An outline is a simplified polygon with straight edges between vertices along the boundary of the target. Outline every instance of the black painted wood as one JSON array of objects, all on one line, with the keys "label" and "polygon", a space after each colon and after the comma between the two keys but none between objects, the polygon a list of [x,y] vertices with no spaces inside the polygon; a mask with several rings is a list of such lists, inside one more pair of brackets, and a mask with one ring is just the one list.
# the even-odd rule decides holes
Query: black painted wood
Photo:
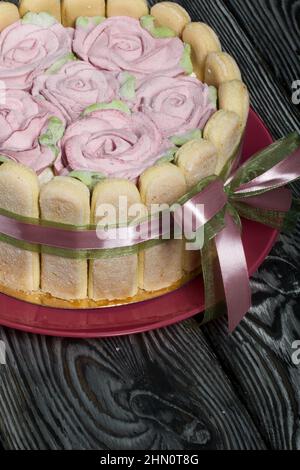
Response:
[{"label": "black painted wood", "polygon": [[8,344],[8,367],[0,369],[2,402],[0,406],[1,437],[5,448],[24,449],[116,449],[120,450],[141,449],[192,449],[263,449],[265,445],[246,410],[241,404],[231,385],[195,322],[187,323],[154,333],[125,338],[97,341],[76,341],[41,338],[2,330],[2,337]]},{"label": "black painted wood", "polygon": [[[299,228],[296,235],[282,236],[273,252],[253,280],[254,306],[236,333],[229,338],[226,333],[226,321],[221,320],[202,328],[193,320],[158,332],[118,339],[85,341],[51,339],[0,329],[0,337],[8,346],[8,365],[0,368],[0,439],[6,449],[157,449],[208,449],[299,448],[300,370],[291,363],[291,342],[300,338],[299,297]],[[299,38],[299,0],[190,0],[177,2],[188,8],[194,20],[202,20],[212,25],[220,36],[225,49],[234,55],[241,66],[252,96],[252,104],[276,137],[299,128],[299,109],[291,103],[290,82],[300,77],[299,65],[294,56]]]},{"label": "black painted wood", "polygon": [[[290,0],[228,0],[226,4],[229,9],[237,21],[242,27],[247,36],[266,64],[270,69],[273,77],[284,90],[289,98],[291,94],[291,85],[294,81],[299,80],[300,74],[300,1]],[[264,21],[267,16],[268,21]]]}]

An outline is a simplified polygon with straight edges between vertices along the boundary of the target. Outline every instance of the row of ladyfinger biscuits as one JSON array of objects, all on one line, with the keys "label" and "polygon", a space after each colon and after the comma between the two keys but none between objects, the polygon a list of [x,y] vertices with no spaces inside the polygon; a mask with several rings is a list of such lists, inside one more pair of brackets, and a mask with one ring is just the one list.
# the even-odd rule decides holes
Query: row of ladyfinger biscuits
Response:
[{"label": "row of ladyfinger biscuits", "polygon": [[[222,51],[220,41],[212,29],[206,24],[192,22],[186,10],[176,3],[170,2],[160,2],[151,8],[151,13],[154,17],[158,26],[166,26],[173,30],[185,42],[192,46],[192,59],[195,73],[200,80],[210,85],[219,86],[221,77],[225,77],[226,81],[236,79],[241,79],[240,71],[234,59],[228,54]],[[66,26],[74,26],[77,16],[126,16],[139,18],[150,13],[146,0],[51,0],[20,0],[19,9],[13,4],[6,2],[0,2],[0,31],[17,20],[29,11],[36,12],[47,12],[53,15]]]},{"label": "row of ladyfinger biscuits", "polygon": [[[223,83],[220,103],[221,109],[213,115],[205,127],[203,139],[190,141],[178,150],[176,157],[176,164],[166,163],[149,168],[139,178],[139,188],[134,184],[126,180],[108,179],[97,184],[92,194],[84,184],[70,177],[56,177],[49,182],[41,185],[35,173],[28,168],[13,162],[5,162],[0,168],[0,208],[25,216],[55,222],[82,226],[101,222],[97,215],[99,207],[104,204],[111,204],[119,211],[119,197],[127,197],[128,208],[135,204],[144,205],[147,209],[153,204],[172,204],[202,179],[218,172],[217,168],[223,168],[219,161],[226,161],[233,155],[239,145],[245,124],[247,107],[249,107],[249,99],[247,91],[237,80]],[[184,251],[184,241],[172,240],[144,251],[139,254],[113,259],[101,259],[88,261],[70,259],[47,254],[34,253],[0,242],[0,284],[23,291],[42,291],[56,297],[68,300],[90,298],[96,300],[111,300],[128,298],[136,295],[139,288],[148,291],[155,291],[171,286],[182,278],[184,274],[192,272],[200,266],[200,256],[198,252]],[[234,102],[236,112],[228,111]]]}]

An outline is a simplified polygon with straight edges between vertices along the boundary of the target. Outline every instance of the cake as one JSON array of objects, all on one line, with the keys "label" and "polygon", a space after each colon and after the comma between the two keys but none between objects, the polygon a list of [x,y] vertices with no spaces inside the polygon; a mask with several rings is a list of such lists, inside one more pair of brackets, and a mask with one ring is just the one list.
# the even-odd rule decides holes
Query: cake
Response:
[{"label": "cake", "polygon": [[[203,179],[211,175],[227,177],[238,156],[249,113],[249,96],[236,61],[222,49],[216,33],[206,24],[192,21],[184,8],[172,2],[160,2],[150,10],[145,0],[62,0],[21,0],[18,8],[10,3],[0,2],[0,209],[26,218],[82,227],[98,224],[105,226],[112,221],[102,213],[103,205],[111,204],[120,212],[120,198],[126,198],[129,207],[135,205],[144,216],[153,204],[173,204]],[[92,259],[72,259],[54,254],[24,249],[0,238],[0,287],[28,294],[37,293],[70,302],[88,300],[99,302],[134,300],[142,292],[151,293],[170,288],[200,268],[200,253],[185,250],[185,240],[170,240],[142,251],[121,257]],[[128,210],[123,217],[129,222],[132,217]]]}]

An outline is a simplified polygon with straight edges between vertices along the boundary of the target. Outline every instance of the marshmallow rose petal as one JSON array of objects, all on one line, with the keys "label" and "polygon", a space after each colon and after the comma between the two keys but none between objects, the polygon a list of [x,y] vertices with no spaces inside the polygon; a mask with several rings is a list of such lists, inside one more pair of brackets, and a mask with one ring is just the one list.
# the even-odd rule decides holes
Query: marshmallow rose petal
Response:
[{"label": "marshmallow rose petal", "polygon": [[30,93],[20,90],[7,90],[6,95],[5,104],[0,104],[0,155],[5,158],[21,163],[39,173],[52,164],[59,153],[59,141],[62,136],[64,129],[64,120],[58,109],[44,100],[37,100],[31,97]]},{"label": "marshmallow rose petal", "polygon": [[0,33],[0,79],[8,89],[15,89],[30,90],[35,77],[52,65],[52,64],[65,55],[71,52],[72,35],[69,29],[65,28],[52,17],[46,13],[36,14],[30,13],[21,20],[13,24]]},{"label": "marshmallow rose petal", "polygon": [[203,84],[195,78],[183,76],[173,78],[162,76],[156,76],[140,83],[136,92],[135,103],[133,110],[142,112],[148,115],[156,124],[163,133],[164,137],[169,137],[181,134],[197,129],[203,129],[211,116],[216,110],[215,104],[211,101],[210,96],[209,87]]},{"label": "marshmallow rose petal", "polygon": [[137,76],[143,76],[151,74],[155,71],[159,71],[169,76],[175,76],[185,72],[181,62],[184,55],[184,43],[178,38],[155,38],[145,29],[141,25],[139,21],[133,18],[125,17],[112,17],[96,25],[90,19],[87,25],[79,21],[76,26],[73,47],[76,54],[82,59],[101,69],[115,72],[126,71]]},{"label": "marshmallow rose petal", "polygon": [[50,74],[48,73],[38,76],[34,83],[32,93],[33,96],[41,96],[58,107],[69,123],[79,118],[81,114],[86,108],[95,103],[108,103],[118,98],[119,84],[114,74],[104,71],[100,71],[88,63],[76,60],[67,63],[56,73]]},{"label": "marshmallow rose petal", "polygon": [[117,110],[106,109],[93,112],[69,126],[62,141],[62,157],[58,158],[55,164],[56,172],[63,175],[73,171],[89,171],[103,174],[108,177],[121,178],[135,181],[145,169],[153,165],[167,148],[168,144],[164,139],[161,133],[152,120],[142,113],[138,113],[130,115]]}]

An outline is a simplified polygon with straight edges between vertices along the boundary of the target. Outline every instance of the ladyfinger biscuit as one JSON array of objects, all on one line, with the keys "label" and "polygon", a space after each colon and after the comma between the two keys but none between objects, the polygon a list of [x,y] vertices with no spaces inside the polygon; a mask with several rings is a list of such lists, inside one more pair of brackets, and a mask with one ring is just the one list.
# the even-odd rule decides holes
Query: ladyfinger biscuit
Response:
[{"label": "ladyfinger biscuit", "polygon": [[231,111],[219,110],[209,120],[204,130],[204,138],[212,142],[217,149],[218,155],[218,159],[215,174],[220,175],[229,161],[233,157],[237,150],[241,141],[242,133],[242,123],[237,113]]},{"label": "ladyfinger biscuit", "polygon": [[217,35],[207,24],[199,22],[193,22],[188,24],[187,24],[183,31],[182,38],[184,42],[190,44],[192,49],[192,59],[194,71],[200,81],[204,82],[205,70],[205,65],[206,59],[209,53],[214,52],[222,52],[221,44]]},{"label": "ladyfinger biscuit", "polygon": [[157,26],[163,26],[167,27],[171,29],[175,32],[177,36],[181,36],[184,29],[186,25],[190,23],[191,19],[189,15],[185,9],[179,5],[175,3],[166,1],[158,3],[151,8],[151,14],[155,19]]},{"label": "ladyfinger biscuit", "polygon": [[19,11],[22,18],[27,12],[32,12],[36,13],[45,12],[50,14],[54,17],[60,22],[61,20],[61,11],[60,0],[20,0],[19,7]]},{"label": "ladyfinger biscuit", "polygon": [[[140,267],[139,271],[140,277],[140,288],[150,292],[166,288],[172,285],[182,278],[183,274],[183,240],[168,240],[152,248],[146,250],[140,254]],[[139,184],[142,200],[146,207],[151,210],[151,204],[166,204],[171,205],[177,201],[187,190],[185,179],[179,168],[172,164],[167,163],[147,169],[140,178]]]},{"label": "ladyfinger biscuit", "polygon": [[[88,188],[81,182],[69,177],[56,177],[41,188],[40,199],[41,218],[48,221],[83,226],[90,223],[90,194]],[[55,297],[67,300],[78,299],[83,299],[87,297],[87,278],[88,264],[86,260],[80,260],[65,258],[48,254],[43,254],[41,265],[41,287],[43,292],[49,293]]]},{"label": "ladyfinger biscuit", "polygon": [[91,17],[96,16],[105,16],[105,0],[62,0],[61,12],[62,20],[63,25],[69,27],[73,27],[75,24],[77,18],[83,16]]},{"label": "ladyfinger biscuit", "polygon": [[[181,147],[176,154],[176,163],[183,173],[187,183],[187,189],[190,190],[199,182],[203,179],[207,177],[215,174],[217,163],[217,149],[212,143],[204,139],[196,139],[190,141]],[[190,273],[201,267],[201,259],[200,250],[185,250],[184,255],[184,271]]]},{"label": "ladyfinger biscuit", "polygon": [[[38,197],[39,199],[39,186],[36,174],[30,169],[14,162],[6,162],[0,166],[0,206],[1,208],[19,215],[38,219],[39,215]],[[17,248],[0,241],[0,283],[8,287],[20,290],[25,292],[38,291],[40,284],[40,267],[39,254]]]},{"label": "ladyfinger biscuit", "polygon": [[[106,299],[111,300],[131,298],[137,294],[138,290],[138,254],[133,255],[106,259],[91,260],[89,268],[89,297],[95,300],[102,300]],[[130,218],[130,209],[135,205],[142,207],[139,191],[135,185],[127,180],[108,179],[97,184],[93,192],[91,208],[92,222],[100,227],[107,225],[116,226],[120,220],[123,225],[127,224]],[[106,206],[112,208],[112,214],[107,213]]]},{"label": "ladyfinger biscuit", "polygon": [[184,175],[187,183],[187,189],[190,190],[199,182],[203,179],[207,177],[215,174],[217,163],[217,150],[213,143],[203,139],[195,139],[188,142],[179,149],[176,154],[176,162],[178,167],[180,168]]},{"label": "ladyfinger biscuit", "polygon": [[107,17],[118,16],[125,16],[132,17],[138,19],[143,16],[148,15],[149,11],[148,5],[146,0],[107,0],[107,7],[106,11]]},{"label": "ladyfinger biscuit", "polygon": [[205,83],[213,86],[218,87],[224,82],[234,80],[241,80],[241,73],[239,68],[234,58],[227,53],[223,52],[211,52],[207,57],[205,65]]},{"label": "ladyfinger biscuit", "polygon": [[19,11],[16,5],[13,4],[8,2],[2,1],[0,3],[0,32],[15,22],[17,22],[20,18]]},{"label": "ladyfinger biscuit", "polygon": [[238,114],[241,120],[242,128],[245,128],[248,118],[250,106],[250,102],[249,93],[246,85],[242,81],[238,80],[235,80],[222,83],[219,88],[219,108],[228,111],[232,111]]}]

